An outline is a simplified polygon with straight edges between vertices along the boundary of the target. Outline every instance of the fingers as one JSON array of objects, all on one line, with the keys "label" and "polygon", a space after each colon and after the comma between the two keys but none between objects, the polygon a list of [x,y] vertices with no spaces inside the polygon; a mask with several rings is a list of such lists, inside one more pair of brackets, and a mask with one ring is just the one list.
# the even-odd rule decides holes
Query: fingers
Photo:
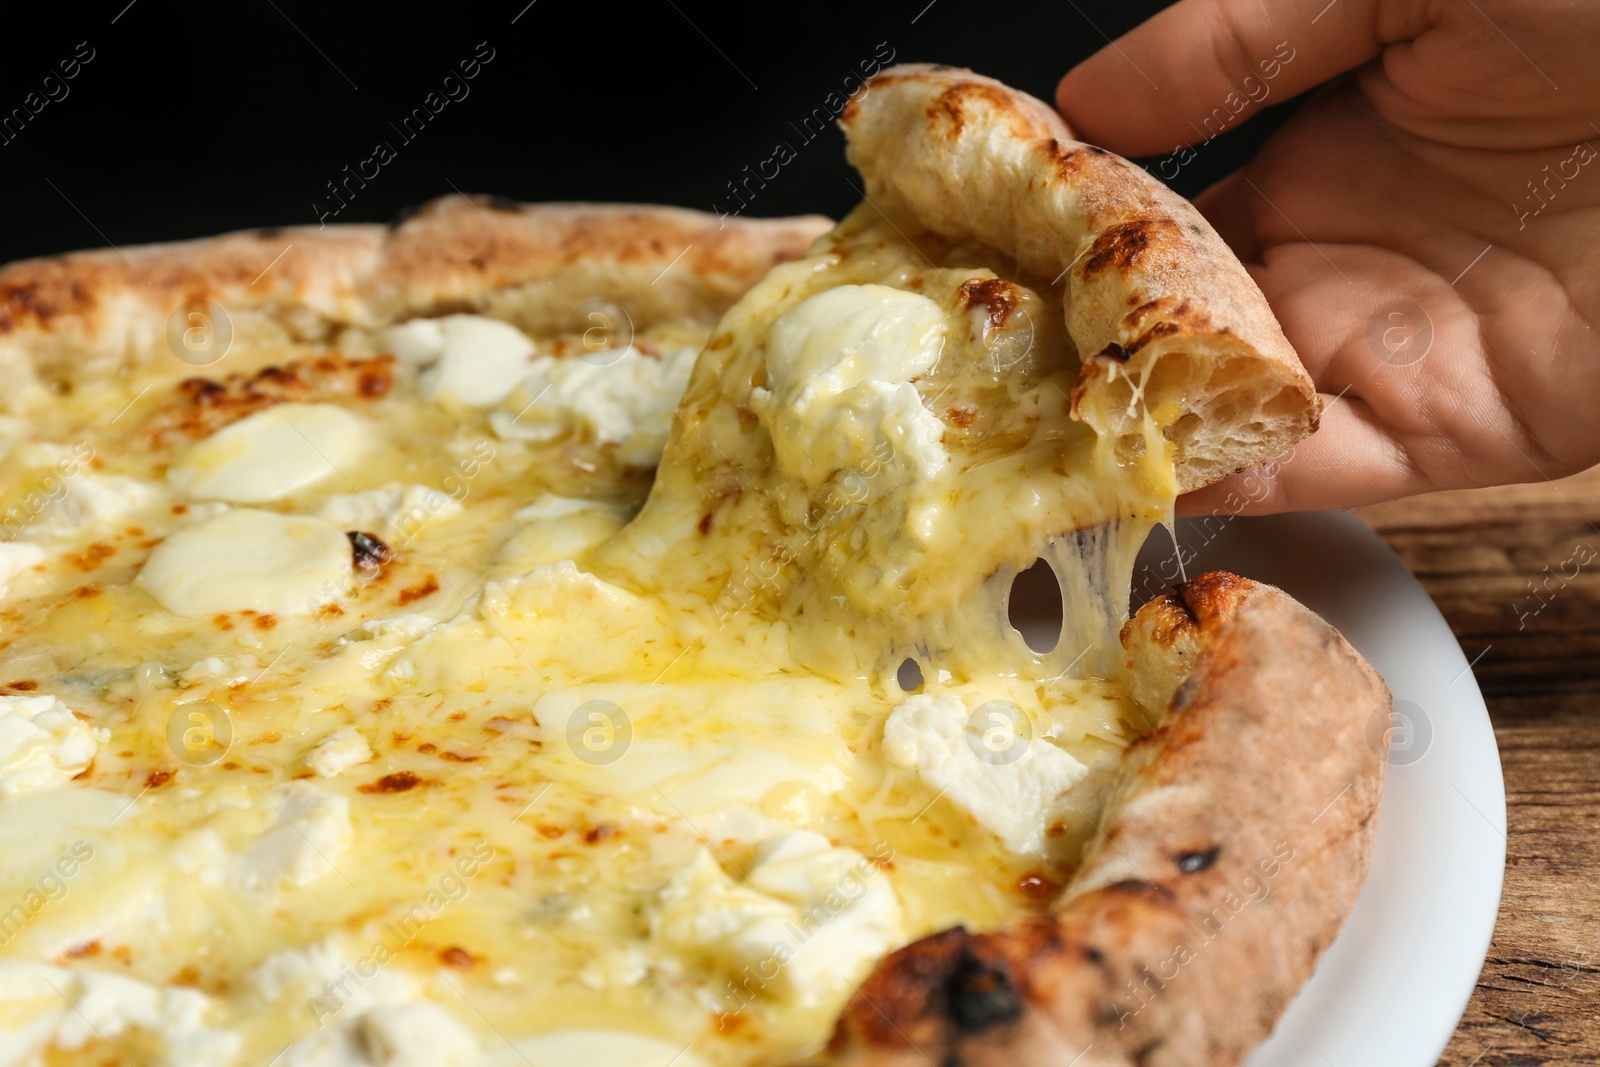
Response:
[{"label": "fingers", "polygon": [[[1205,140],[1241,123],[1267,102],[1279,102],[1376,57],[1382,49],[1377,0],[1343,0],[1261,4],[1258,0],[1182,0],[1091,56],[1064,77],[1057,89],[1057,107],[1082,138],[1126,155],[1148,155]],[[1384,20],[1406,28],[1386,10]],[[1397,26],[1383,28],[1391,42]]]},{"label": "fingers", "polygon": [[1250,515],[1356,507],[1418,493],[1431,488],[1408,461],[1404,450],[1363,401],[1323,396],[1325,407],[1320,430],[1296,445],[1289,453],[1267,464],[1247,470],[1178,499],[1177,515]]},{"label": "fingers", "polygon": [[1235,171],[1212,186],[1195,199],[1195,205],[1243,263],[1260,263],[1262,253],[1255,218],[1259,193],[1250,186],[1243,171]]}]

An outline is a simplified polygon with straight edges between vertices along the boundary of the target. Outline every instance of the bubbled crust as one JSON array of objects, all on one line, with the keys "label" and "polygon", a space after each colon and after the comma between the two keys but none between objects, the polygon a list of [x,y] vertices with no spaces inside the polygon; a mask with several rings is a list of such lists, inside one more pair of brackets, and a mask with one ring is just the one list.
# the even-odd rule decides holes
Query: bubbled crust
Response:
[{"label": "bubbled crust", "polygon": [[1076,1065],[1082,1067],[1223,1067],[1237,1063],[1271,1031],[1350,911],[1366,873],[1386,762],[1384,747],[1369,738],[1368,724],[1389,706],[1389,693],[1377,675],[1331,626],[1277,588],[1212,572],[1145,606],[1124,628],[1123,643],[1133,670],[1164,672],[1169,700],[1159,725],[1125,752],[1121,781],[1102,818],[1100,838],[1053,912],[980,935],[955,928],[918,941],[883,960],[843,1012],[824,1062],[855,1067]]},{"label": "bubbled crust", "polygon": [[616,302],[640,327],[664,318],[694,318],[710,324],[774,263],[799,256],[830,223],[819,217],[750,221],[670,207],[590,204],[525,205],[493,198],[452,196],[429,203],[389,227],[370,225],[305,226],[251,231],[186,242],[83,252],[10,264],[0,269],[0,409],[33,381],[64,382],[126,370],[163,353],[165,324],[176,309],[201,301],[216,301],[242,330],[258,319],[302,337],[323,337],[343,326],[375,327],[416,315],[475,310],[505,318],[538,335],[561,331],[582,301],[596,298]]},{"label": "bubbled crust", "polygon": [[[1162,374],[1172,378],[1171,393],[1191,417],[1168,432],[1177,445],[1179,482],[1185,491],[1280,454],[1314,429],[1319,405],[1314,387],[1251,276],[1195,207],[1126,159],[1075,140],[1058,114],[1037,99],[964,69],[902,64],[871,78],[842,114],[850,159],[866,180],[868,198],[887,212],[907,211],[930,230],[952,238],[977,240],[1000,250],[1041,279],[1066,280],[1066,325],[1085,364],[1073,402],[1077,409],[1088,390],[1113,389],[1162,357]],[[1116,414],[1127,406],[1117,394],[1102,431],[1118,438],[1135,430]]]}]

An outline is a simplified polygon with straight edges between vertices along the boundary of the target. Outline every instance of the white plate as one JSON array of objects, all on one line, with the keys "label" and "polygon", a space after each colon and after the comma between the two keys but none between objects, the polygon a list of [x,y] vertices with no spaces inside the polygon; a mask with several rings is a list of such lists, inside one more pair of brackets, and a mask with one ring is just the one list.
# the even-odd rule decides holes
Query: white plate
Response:
[{"label": "white plate", "polygon": [[1505,795],[1497,745],[1481,694],[1456,638],[1423,589],[1381,539],[1353,514],[1328,514],[1180,521],[1173,537],[1158,528],[1145,548],[1134,581],[1136,601],[1158,594],[1177,579],[1173,540],[1182,547],[1187,575],[1220,568],[1281,587],[1336,626],[1384,677],[1396,701],[1391,764],[1381,804],[1371,871],[1347,923],[1271,1036],[1246,1062],[1252,1067],[1433,1067],[1457,1027],[1481,968],[1495,924],[1505,864]]}]

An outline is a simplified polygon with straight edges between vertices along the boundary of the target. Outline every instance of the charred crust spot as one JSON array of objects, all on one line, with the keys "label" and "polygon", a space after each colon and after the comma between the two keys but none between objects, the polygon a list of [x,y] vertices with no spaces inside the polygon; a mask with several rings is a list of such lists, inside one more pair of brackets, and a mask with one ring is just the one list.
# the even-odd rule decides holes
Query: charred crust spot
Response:
[{"label": "charred crust spot", "polygon": [[950,125],[952,134],[959,135],[964,127],[965,114],[962,104],[960,86],[952,86],[939,95],[928,107],[927,114],[930,119],[947,121]]},{"label": "charred crust spot", "polygon": [[389,794],[409,791],[421,783],[421,779],[414,773],[409,771],[401,771],[381,777],[373,782],[357,787],[359,792],[370,794]]},{"label": "charred crust spot", "polygon": [[484,206],[496,211],[514,213],[519,212],[522,207],[521,203],[510,198],[492,194],[480,197],[479,202]]},{"label": "charred crust spot", "polygon": [[375,535],[362,531],[347,531],[346,535],[351,544],[353,565],[356,569],[366,572],[375,572],[394,559],[394,553],[384,542]]},{"label": "charred crust spot", "polygon": [[983,309],[991,325],[997,328],[1003,326],[1006,319],[1019,302],[1020,295],[1015,285],[1003,278],[971,279],[958,286],[957,294],[968,311]]},{"label": "charred crust spot", "polygon": [[145,788],[150,789],[157,788],[166,784],[173,778],[173,772],[166,770],[160,770],[152,772],[148,775],[145,783]]},{"label": "charred crust spot", "polygon": [[947,410],[946,417],[951,424],[959,428],[966,428],[970,426],[976,417],[976,409],[969,407],[952,407]]},{"label": "charred crust spot", "polygon": [[282,235],[284,229],[280,226],[268,226],[258,228],[253,231],[255,236],[261,239],[268,240],[274,239]]},{"label": "charred crust spot", "polygon": [[969,104],[981,101],[995,109],[1002,120],[1013,120],[1013,99],[1008,91],[992,85],[973,81],[962,81],[948,86],[929,106],[926,113],[930,119],[940,122],[948,122],[950,135],[959,136],[962,132],[969,114]]},{"label": "charred crust spot", "polygon": [[178,384],[176,401],[153,413],[143,429],[157,448],[171,443],[170,438],[191,439],[202,437],[246,416],[281,402],[327,401],[345,397],[369,400],[387,396],[393,385],[394,359],[392,355],[355,359],[336,352],[277,366],[268,366],[250,376],[234,373],[219,381],[200,377],[185,379]]},{"label": "charred crust spot", "polygon": [[1202,872],[1212,867],[1221,851],[1221,845],[1214,845],[1202,851],[1192,851],[1179,854],[1173,857],[1173,862],[1183,874],[1193,874]]},{"label": "charred crust spot", "polygon": [[701,518],[697,524],[697,530],[702,536],[708,535],[712,527],[714,512],[708,511]]},{"label": "charred crust spot", "polygon": [[1093,154],[1103,156],[1110,156],[1111,153],[1100,147],[1093,145],[1084,145],[1085,151]]},{"label": "charred crust spot", "polygon": [[1228,572],[1212,570],[1175,587],[1174,594],[1180,598],[1185,609],[1198,623],[1215,625],[1226,621],[1235,611],[1247,585],[1247,580]]},{"label": "charred crust spot", "polygon": [[957,958],[945,985],[945,1013],[958,1031],[964,1034],[977,1034],[1020,1018],[1024,1007],[1022,998],[1013,984],[1008,970],[1002,962],[980,959],[967,945]]},{"label": "charred crust spot", "polygon": [[1125,272],[1131,271],[1148,248],[1154,243],[1159,243],[1176,224],[1166,220],[1136,219],[1109,227],[1093,242],[1079,274],[1085,279],[1109,269]]},{"label": "charred crust spot", "polygon": [[1098,949],[1089,945],[1081,945],[1080,952],[1084,959],[1091,964],[1097,967],[1103,966],[1105,962],[1104,954]]},{"label": "charred crust spot", "polygon": [[5,683],[4,688],[15,691],[21,692],[25,692],[37,690],[38,686],[38,681],[23,679]]},{"label": "charred crust spot", "polygon": [[1096,355],[1124,362],[1153,341],[1182,332],[1183,327],[1176,323],[1163,320],[1152,325],[1126,346],[1114,341],[1110,343]]}]

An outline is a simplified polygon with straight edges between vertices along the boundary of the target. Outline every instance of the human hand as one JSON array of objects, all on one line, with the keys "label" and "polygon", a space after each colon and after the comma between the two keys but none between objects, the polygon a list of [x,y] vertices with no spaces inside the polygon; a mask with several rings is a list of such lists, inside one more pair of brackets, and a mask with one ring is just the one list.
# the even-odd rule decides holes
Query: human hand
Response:
[{"label": "human hand", "polygon": [[1274,102],[1354,70],[1309,101],[1250,163],[1203,194],[1196,203],[1250,268],[1324,397],[1321,429],[1271,466],[1235,476],[1179,500],[1179,513],[1260,513],[1355,506],[1431,490],[1555,478],[1600,463],[1600,290],[1600,70],[1592,55],[1600,34],[1600,5],[1540,0],[1183,0],[1075,67],[1058,86],[1057,105],[1080,137],[1127,155],[1167,153],[1166,168],[1178,167],[1211,134],[1246,121],[1268,93]]}]

